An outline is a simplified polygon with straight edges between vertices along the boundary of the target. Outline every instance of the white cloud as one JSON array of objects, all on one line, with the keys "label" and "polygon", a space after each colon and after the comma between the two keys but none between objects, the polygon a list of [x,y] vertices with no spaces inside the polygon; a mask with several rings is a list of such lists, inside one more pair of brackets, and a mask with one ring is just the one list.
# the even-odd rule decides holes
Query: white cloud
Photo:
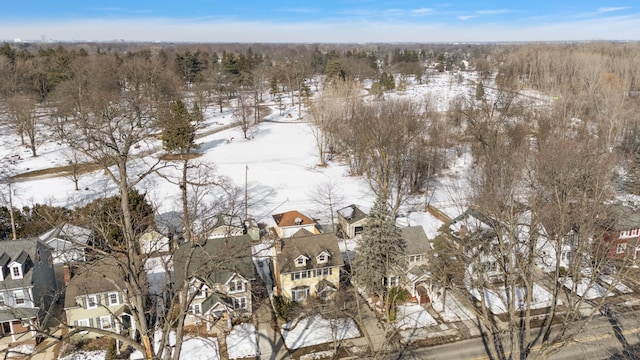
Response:
[{"label": "white cloud", "polygon": [[430,8],[416,8],[418,9],[413,9],[412,8],[411,13],[416,14],[425,14],[430,13],[434,10]]},{"label": "white cloud", "polygon": [[475,11],[476,14],[481,15],[488,15],[503,14],[513,12],[513,10],[505,9],[489,9],[485,10],[479,10]]},{"label": "white cloud", "polygon": [[597,11],[599,13],[604,13],[620,11],[630,9],[630,7],[601,7],[603,8],[598,8]]},{"label": "white cloud", "polygon": [[468,15],[458,15],[457,17],[458,19],[463,21],[473,18],[477,17],[478,16]]}]

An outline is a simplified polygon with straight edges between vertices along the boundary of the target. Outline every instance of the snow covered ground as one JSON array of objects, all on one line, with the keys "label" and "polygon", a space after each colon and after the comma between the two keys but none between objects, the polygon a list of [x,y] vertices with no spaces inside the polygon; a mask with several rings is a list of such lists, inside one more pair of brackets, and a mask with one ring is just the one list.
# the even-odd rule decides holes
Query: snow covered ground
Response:
[{"label": "snow covered ground", "polygon": [[348,318],[330,319],[325,319],[318,315],[316,316],[294,320],[282,326],[282,335],[288,349],[295,349],[354,338],[362,336],[353,320]]},{"label": "snow covered ground", "polygon": [[439,313],[440,316],[444,322],[453,322],[469,320],[475,320],[477,316],[473,312],[466,307],[452,294],[448,293],[446,296],[446,305],[443,310],[441,297],[432,299],[432,306],[435,311]]},{"label": "snow covered ground", "polygon": [[395,327],[400,330],[422,328],[437,325],[437,321],[420,305],[414,304],[403,305],[397,306],[397,322],[395,323]]},{"label": "snow covered ground", "polygon": [[[212,338],[185,336],[183,340],[182,347],[180,354],[180,359],[201,360],[220,360],[219,346],[217,338],[212,337]],[[154,349],[157,353],[162,334],[158,332],[155,334],[154,341]],[[169,337],[169,347],[173,349],[176,342],[176,337],[175,332],[172,331]],[[144,355],[136,351],[130,355],[130,360],[144,359]]]},{"label": "snow covered ground", "polygon": [[60,360],[105,360],[106,356],[106,350],[98,350],[96,351],[83,351],[75,352],[66,356],[57,358]]},{"label": "snow covered ground", "polygon": [[[217,175],[226,177],[239,187],[244,188],[245,172],[248,166],[249,213],[258,221],[271,222],[270,214],[295,209],[327,222],[327,211],[319,208],[309,191],[317,185],[333,181],[343,196],[343,202],[337,207],[354,203],[366,208],[372,205],[374,198],[368,184],[360,177],[348,176],[347,166],[333,161],[326,167],[319,167],[313,136],[304,114],[302,121],[296,120],[297,116],[287,117],[286,113],[297,112],[292,108],[287,108],[283,117],[276,108],[268,118],[274,122],[265,121],[253,130],[253,140],[244,140],[240,129],[234,128],[197,138],[202,156],[193,162],[213,165]],[[80,176],[80,191],[74,191],[72,181],[65,177],[42,177],[21,181],[14,184],[14,206],[19,207],[40,203],[70,207],[79,206],[98,197],[115,195],[117,189],[106,177],[102,170]],[[464,153],[459,159],[453,158],[452,165],[433,186],[427,199],[422,195],[408,200],[402,212],[407,213],[411,225],[423,224],[428,236],[432,237],[439,226],[438,221],[420,213],[426,200],[439,207],[452,208],[458,202],[456,197],[466,198],[460,192],[463,187],[465,169],[471,162]],[[68,164],[65,148],[61,143],[44,139],[46,132],[42,133],[39,155],[35,158],[31,157],[28,150],[19,144],[19,137],[4,127],[0,131],[0,141],[6,146],[0,147],[0,165],[9,175]],[[439,94],[439,106],[445,106],[451,98],[459,94],[467,94],[475,89],[473,73],[462,73],[463,77],[472,78],[458,82],[457,75],[445,74],[433,74],[425,84],[409,86],[405,93],[392,95],[421,100],[432,94]],[[179,188],[154,174],[140,184],[140,190],[145,192],[158,208],[158,213],[177,211],[181,208],[179,201]],[[199,130],[202,134],[232,121],[228,109],[221,114],[209,107],[205,114],[204,129]],[[154,150],[148,159],[157,158],[162,152],[160,141],[156,140],[150,142]],[[131,173],[141,172],[148,161],[137,160]],[[169,169],[163,169],[164,174],[174,174]]]},{"label": "snow covered ground", "polygon": [[[589,300],[606,296],[613,296],[614,294],[603,287],[597,283],[594,282],[588,278],[581,278],[580,281],[575,284],[576,289],[575,290],[577,295],[585,298]],[[573,291],[574,283],[573,278],[568,278],[564,279],[562,278],[557,280],[565,286],[568,289]]]},{"label": "snow covered ground", "polygon": [[226,337],[226,341],[228,356],[229,359],[239,359],[251,357],[255,357],[258,353],[257,345],[256,330],[254,325],[249,323],[243,323],[234,327]]},{"label": "snow covered ground", "polygon": [[[485,303],[492,313],[499,314],[507,312],[507,294],[506,289],[504,286],[494,290],[484,288]],[[540,286],[534,283],[532,292],[531,309],[541,309],[552,306],[553,301],[553,295]],[[514,303],[516,309],[524,309],[526,294],[526,288],[516,287]],[[470,289],[470,293],[478,300],[481,301],[481,294],[478,289]]]}]

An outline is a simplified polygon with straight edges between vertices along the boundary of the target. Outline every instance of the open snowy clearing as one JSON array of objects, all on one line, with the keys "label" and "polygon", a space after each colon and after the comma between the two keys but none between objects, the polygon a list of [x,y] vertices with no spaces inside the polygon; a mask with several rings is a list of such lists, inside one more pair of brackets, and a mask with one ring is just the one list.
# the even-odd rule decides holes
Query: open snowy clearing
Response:
[{"label": "open snowy clearing", "polygon": [[397,307],[397,322],[395,323],[395,327],[400,330],[422,328],[437,325],[437,322],[421,305],[413,304],[401,305]]}]

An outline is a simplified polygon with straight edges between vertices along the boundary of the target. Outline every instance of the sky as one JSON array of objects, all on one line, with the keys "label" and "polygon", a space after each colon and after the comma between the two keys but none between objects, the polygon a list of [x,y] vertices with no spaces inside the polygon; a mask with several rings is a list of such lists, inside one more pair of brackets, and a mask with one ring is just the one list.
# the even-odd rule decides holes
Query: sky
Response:
[{"label": "sky", "polygon": [[635,0],[604,1],[582,0],[551,1],[547,0],[529,1],[453,0],[429,1],[407,0],[384,1],[372,0],[312,0],[302,1],[280,0],[267,1],[219,0],[116,0],[112,1],[90,0],[31,0],[27,2],[4,1],[0,11],[0,40],[110,41],[114,40],[176,42],[274,42],[319,43],[418,42],[567,41],[614,40],[640,40],[640,4]]}]

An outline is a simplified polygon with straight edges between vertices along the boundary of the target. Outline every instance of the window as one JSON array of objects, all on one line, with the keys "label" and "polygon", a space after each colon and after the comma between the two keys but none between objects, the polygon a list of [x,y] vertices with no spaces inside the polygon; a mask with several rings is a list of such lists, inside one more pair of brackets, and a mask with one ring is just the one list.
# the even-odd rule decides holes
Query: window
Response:
[{"label": "window", "polygon": [[113,305],[118,305],[119,303],[119,298],[118,293],[114,292],[108,294],[108,301],[110,306]]},{"label": "window", "polygon": [[324,268],[320,269],[316,269],[314,272],[314,276],[317,277],[327,276],[332,275],[332,268]]},{"label": "window", "polygon": [[485,262],[483,265],[486,272],[496,272],[498,269],[497,263],[495,262]]},{"label": "window", "polygon": [[411,255],[409,258],[409,262],[412,263],[417,262],[421,262],[423,259],[423,255],[421,254],[417,254],[419,255]]},{"label": "window", "polygon": [[95,308],[98,306],[98,302],[97,295],[90,295],[88,296],[87,297],[87,308]]},{"label": "window", "polygon": [[100,327],[103,329],[111,329],[112,327],[112,325],[111,316],[107,315],[108,316],[104,316],[100,317]]},{"label": "window", "polygon": [[306,264],[306,258],[303,256],[301,256],[296,259],[296,266],[305,266]]},{"label": "window", "polygon": [[326,262],[326,256],[323,254],[322,254],[318,256],[317,260],[319,263],[323,263]]},{"label": "window", "polygon": [[229,284],[229,292],[232,293],[241,292],[245,291],[244,282],[241,280],[232,280]]},{"label": "window", "polygon": [[14,291],[14,297],[16,306],[25,304],[25,299],[23,290],[17,290],[19,291]]},{"label": "window", "polygon": [[309,295],[309,287],[304,287],[300,288],[296,288],[292,289],[292,296],[293,300],[298,302],[300,301],[304,301]]},{"label": "window", "polygon": [[12,278],[14,279],[18,279],[22,278],[22,276],[21,267],[17,265],[11,268],[12,274]]},{"label": "window", "polygon": [[246,309],[246,299],[245,297],[241,297],[239,298],[233,298],[233,305],[234,309]]},{"label": "window", "polygon": [[201,304],[193,304],[189,306],[189,308],[188,312],[193,315],[200,314],[201,314]]},{"label": "window", "polygon": [[570,262],[571,260],[571,251],[565,251],[561,253],[561,260],[566,262]]},{"label": "window", "polygon": [[618,254],[622,254],[626,252],[626,249],[627,243],[619,243],[618,245],[617,243],[616,253]]},{"label": "window", "polygon": [[89,319],[79,319],[81,320],[77,320],[77,326],[88,327],[90,326],[90,322]]},{"label": "window", "polygon": [[393,276],[389,277],[389,285],[390,287],[394,287],[398,285],[399,280],[397,276]]}]

